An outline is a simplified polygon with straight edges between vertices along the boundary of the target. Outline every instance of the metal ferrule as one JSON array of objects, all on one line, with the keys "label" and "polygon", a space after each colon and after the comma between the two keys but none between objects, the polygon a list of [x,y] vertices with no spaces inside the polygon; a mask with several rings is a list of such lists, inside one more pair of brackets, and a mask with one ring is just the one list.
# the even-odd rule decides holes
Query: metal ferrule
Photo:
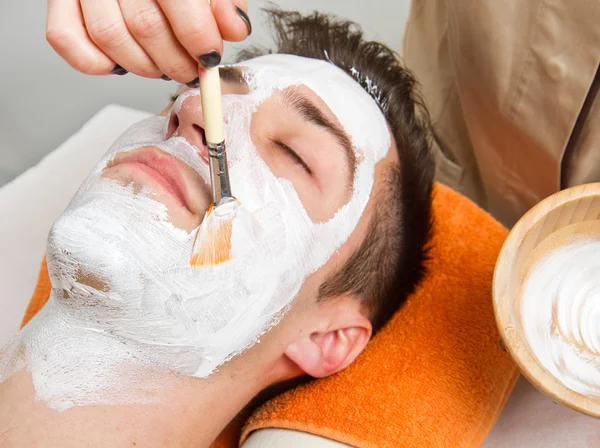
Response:
[{"label": "metal ferrule", "polygon": [[225,141],[217,144],[207,143],[211,181],[211,185],[213,194],[213,201],[216,207],[224,200],[230,200],[232,196],[229,176],[227,162]]}]

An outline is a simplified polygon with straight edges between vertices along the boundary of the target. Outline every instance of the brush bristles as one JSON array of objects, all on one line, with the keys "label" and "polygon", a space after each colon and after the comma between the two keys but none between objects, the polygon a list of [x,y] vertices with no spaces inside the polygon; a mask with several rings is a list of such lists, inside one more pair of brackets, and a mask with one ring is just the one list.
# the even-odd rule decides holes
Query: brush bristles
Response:
[{"label": "brush bristles", "polygon": [[211,205],[201,225],[196,239],[194,245],[192,256],[190,260],[190,265],[194,267],[199,267],[219,264],[231,260],[231,254],[232,223],[235,213],[228,217],[219,217],[213,213],[214,209]]}]

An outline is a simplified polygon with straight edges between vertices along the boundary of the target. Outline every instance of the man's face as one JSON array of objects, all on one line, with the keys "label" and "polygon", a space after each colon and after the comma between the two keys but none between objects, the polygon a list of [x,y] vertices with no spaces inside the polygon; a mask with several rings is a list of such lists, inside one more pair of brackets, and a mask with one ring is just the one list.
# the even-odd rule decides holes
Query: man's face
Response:
[{"label": "man's face", "polygon": [[[249,130],[249,136],[260,157],[276,177],[290,181],[309,216],[314,222],[327,222],[340,207],[349,201],[357,162],[352,143],[336,116],[324,101],[313,91],[304,85],[295,85],[275,92],[268,98],[261,102],[252,114]],[[114,179],[124,186],[131,184],[141,190],[148,187],[148,194],[167,207],[171,221],[175,226],[191,232],[198,227],[213,199],[205,173],[201,175],[191,167],[154,146],[147,146],[128,152],[118,154],[108,165],[103,174],[104,178]],[[161,114],[168,118],[165,139],[182,136],[194,147],[202,161],[208,168],[208,153],[204,139],[204,121],[199,89],[180,88],[173,100]],[[243,75],[250,70],[243,66],[228,66],[221,69],[222,92],[225,97],[249,94],[249,86]],[[160,173],[154,173],[144,164],[151,160],[168,173],[177,174],[178,179],[165,182]],[[238,178],[232,177],[234,195],[238,194]],[[230,148],[228,154],[235,152],[237,148]]]},{"label": "man's face", "polygon": [[233,224],[231,262],[194,269],[189,264],[192,246],[199,226],[212,200],[199,92],[196,88],[180,91],[177,100],[162,115],[141,122],[121,136],[82,187],[63,216],[56,223],[50,236],[48,254],[53,286],[74,304],[92,289],[104,295],[107,304],[82,317],[88,326],[99,319],[118,337],[137,345],[142,356],[188,375],[205,376],[228,359],[255,343],[259,336],[276,323],[310,277],[322,278],[333,268],[328,262],[336,252],[347,254],[363,237],[354,233],[370,201],[378,162],[389,157],[390,137],[384,118],[373,100],[347,75],[328,62],[275,54],[223,69],[222,83],[226,141],[233,193],[256,222],[256,240],[250,247],[241,224]]}]

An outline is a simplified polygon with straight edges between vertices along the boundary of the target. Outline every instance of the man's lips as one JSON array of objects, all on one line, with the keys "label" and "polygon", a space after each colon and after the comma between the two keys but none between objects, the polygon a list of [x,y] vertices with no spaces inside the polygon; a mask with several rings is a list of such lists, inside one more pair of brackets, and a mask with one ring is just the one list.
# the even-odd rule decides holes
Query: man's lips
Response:
[{"label": "man's lips", "polygon": [[175,198],[194,215],[202,215],[201,204],[192,194],[206,196],[208,186],[197,172],[179,159],[155,147],[147,147],[124,153],[118,153],[106,168],[110,168],[118,165],[127,164],[143,172],[155,182],[161,186],[163,190]]}]

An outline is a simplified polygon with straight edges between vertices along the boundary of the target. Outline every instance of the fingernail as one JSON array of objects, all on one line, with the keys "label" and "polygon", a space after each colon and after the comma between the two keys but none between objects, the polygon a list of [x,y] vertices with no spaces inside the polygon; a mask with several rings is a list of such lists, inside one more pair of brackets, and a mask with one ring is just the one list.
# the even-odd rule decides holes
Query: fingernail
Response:
[{"label": "fingernail", "polygon": [[199,62],[206,68],[211,68],[215,67],[220,63],[221,59],[221,55],[215,50],[212,51],[203,55],[199,57]]},{"label": "fingernail", "polygon": [[186,84],[187,87],[194,88],[198,88],[199,86],[199,78],[195,78],[195,79],[187,83]]},{"label": "fingernail", "polygon": [[251,35],[252,31],[252,27],[250,19],[246,12],[244,11],[240,8],[236,6],[235,7],[235,8],[238,14],[245,23],[247,27],[248,31],[248,36]]},{"label": "fingernail", "polygon": [[507,350],[505,345],[503,339],[500,339],[499,342],[499,344],[502,350],[506,352]]},{"label": "fingernail", "polygon": [[124,68],[117,64],[116,64],[110,73],[121,76],[127,74],[128,72],[128,71],[124,69]]},{"label": "fingernail", "polygon": [[165,80],[166,81],[170,81],[171,79],[171,78],[164,74],[162,76],[161,74],[161,79]]}]

